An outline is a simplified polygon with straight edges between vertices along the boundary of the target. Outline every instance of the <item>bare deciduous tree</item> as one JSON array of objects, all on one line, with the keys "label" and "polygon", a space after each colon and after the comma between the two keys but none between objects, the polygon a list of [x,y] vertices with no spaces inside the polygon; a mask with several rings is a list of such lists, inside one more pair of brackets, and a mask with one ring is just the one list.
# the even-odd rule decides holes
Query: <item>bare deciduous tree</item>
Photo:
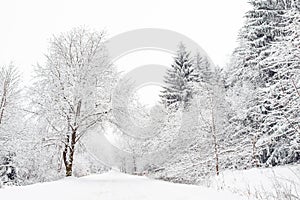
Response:
[{"label": "bare deciduous tree", "polygon": [[53,38],[50,43],[49,53],[46,55],[47,61],[45,66],[38,65],[36,81],[34,88],[35,97],[33,101],[37,113],[39,117],[44,119],[48,122],[49,130],[55,135],[61,146],[63,162],[66,170],[66,176],[71,176],[72,172],[75,150],[77,142],[93,127],[100,123],[110,113],[110,92],[114,83],[115,73],[113,67],[109,64],[104,44],[104,33],[91,32],[83,28],[76,28],[69,32]]},{"label": "bare deciduous tree", "polygon": [[0,99],[1,97],[0,104],[0,125],[2,124],[6,114],[6,109],[8,113],[9,112],[8,107],[12,107],[15,101],[16,95],[18,95],[19,91],[18,85],[19,81],[19,75],[16,68],[12,65],[11,65],[7,67],[2,67],[0,70],[0,82],[1,80],[0,90],[1,94]]},{"label": "bare deciduous tree", "polygon": [[19,113],[18,104],[20,91],[19,88],[19,74],[16,67],[11,64],[9,66],[5,66],[0,68],[0,172],[0,182],[11,182],[16,181],[16,168],[12,162],[15,155],[15,144],[12,138],[14,138],[16,134],[20,132],[19,127],[16,123],[20,123],[20,118],[17,118],[22,115]]}]

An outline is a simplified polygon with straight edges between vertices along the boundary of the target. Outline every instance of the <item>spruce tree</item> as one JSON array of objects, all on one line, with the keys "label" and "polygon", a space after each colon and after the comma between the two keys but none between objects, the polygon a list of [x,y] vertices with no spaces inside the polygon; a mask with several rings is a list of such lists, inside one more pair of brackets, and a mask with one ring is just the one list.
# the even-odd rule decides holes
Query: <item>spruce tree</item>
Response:
[{"label": "spruce tree", "polygon": [[260,156],[262,160],[267,166],[271,166],[299,162],[300,160],[300,139],[299,141],[300,132],[299,121],[300,105],[299,97],[300,99],[300,87],[299,83],[300,77],[300,46],[300,12],[298,1],[294,1],[291,5],[291,8],[286,10],[285,13],[284,18],[281,23],[282,31],[282,35],[277,42],[273,44],[269,51],[270,55],[264,63],[265,68],[275,72],[273,78],[269,82],[267,87],[260,91],[264,98],[263,106],[266,114],[264,118],[263,137],[261,137],[261,143],[263,144],[260,150]]},{"label": "spruce tree", "polygon": [[198,51],[195,57],[195,64],[194,62],[195,67],[195,71],[197,75],[197,82],[201,84],[201,83],[205,83],[209,84],[211,83],[214,76],[214,74],[213,69],[211,64],[206,56],[202,56]]},{"label": "spruce tree", "polygon": [[163,106],[164,104],[167,108],[171,108],[178,109],[182,105],[185,107],[187,107],[192,97],[192,88],[190,85],[192,82],[197,80],[197,76],[196,76],[193,64],[193,60],[190,56],[190,52],[186,50],[186,47],[180,42],[178,49],[176,57],[174,59],[174,63],[171,65],[171,69],[168,70],[164,80],[166,85],[163,89],[162,93],[160,96],[162,100]]},{"label": "spruce tree", "polygon": [[273,42],[275,42],[281,33],[280,27],[280,23],[283,17],[284,9],[287,5],[282,3],[282,1],[272,0],[253,0],[249,2],[252,5],[252,9],[245,14],[246,21],[245,24],[240,31],[239,36],[239,41],[240,45],[234,53],[238,66],[236,66],[235,73],[236,76],[242,76],[243,80],[247,80],[252,82],[255,87],[263,86],[274,73],[274,72],[268,69],[264,69],[262,65],[262,61],[269,56],[269,49]]},{"label": "spruce tree", "polygon": [[290,0],[281,1],[275,0],[251,0],[252,9],[245,16],[246,20],[245,24],[241,30],[239,36],[240,46],[234,51],[231,68],[228,75],[229,77],[227,84],[228,95],[237,97],[236,101],[244,102],[242,104],[232,101],[232,114],[230,120],[230,128],[232,139],[236,145],[236,152],[241,161],[237,161],[238,165],[245,167],[259,166],[266,161],[261,157],[260,152],[264,147],[264,143],[259,139],[264,136],[268,128],[266,121],[270,113],[266,105],[267,101],[267,95],[266,90],[276,75],[276,71],[271,68],[266,68],[265,63],[271,53],[270,49],[282,36],[282,22],[286,9],[290,8],[291,4]]}]

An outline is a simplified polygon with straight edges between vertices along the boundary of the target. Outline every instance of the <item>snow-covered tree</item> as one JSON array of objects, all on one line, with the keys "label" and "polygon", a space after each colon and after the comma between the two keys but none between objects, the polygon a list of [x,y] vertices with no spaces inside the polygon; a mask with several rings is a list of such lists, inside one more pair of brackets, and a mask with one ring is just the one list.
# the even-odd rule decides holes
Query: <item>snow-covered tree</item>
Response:
[{"label": "snow-covered tree", "polygon": [[299,1],[294,1],[290,9],[287,9],[281,24],[283,36],[280,37],[276,43],[275,42],[269,50],[270,55],[264,62],[265,69],[274,71],[274,75],[272,79],[264,89],[260,90],[260,93],[265,97],[263,102],[261,102],[264,108],[265,118],[264,116],[263,136],[261,139],[260,155],[262,162],[269,166],[274,165],[299,162],[300,158],[299,150],[300,146],[299,134],[300,134],[299,120],[300,104],[299,98],[300,62],[300,47],[300,12]]},{"label": "snow-covered tree", "polygon": [[140,173],[145,167],[148,164],[158,160],[152,155],[154,152],[161,151],[165,145],[166,132],[163,131],[165,124],[165,114],[164,109],[161,105],[156,105],[150,109],[143,105],[136,94],[131,80],[122,80],[119,84],[120,88],[118,86],[115,90],[114,103],[114,117],[111,122],[114,127],[113,136],[114,140],[113,143],[122,150],[123,153],[119,153],[116,157],[116,159],[123,171],[131,173]]},{"label": "snow-covered tree", "polygon": [[214,74],[213,70],[212,65],[206,56],[201,55],[199,52],[197,52],[194,60],[194,64],[195,72],[197,75],[197,82],[209,84],[211,84],[212,80],[213,79],[215,74]]},{"label": "snow-covered tree", "polygon": [[83,28],[75,28],[69,32],[53,37],[50,43],[49,51],[46,56],[47,60],[45,65],[38,65],[36,72],[36,81],[32,89],[34,96],[33,100],[34,110],[40,120],[46,121],[48,126],[43,130],[51,133],[51,140],[59,144],[66,173],[66,176],[71,176],[73,167],[74,157],[77,144],[84,135],[92,128],[103,121],[110,112],[110,95],[115,79],[114,69],[108,61],[104,44],[104,33],[93,32]]},{"label": "snow-covered tree", "polygon": [[[252,9],[246,15],[246,22],[240,32],[239,38],[240,46],[234,51],[231,67],[228,73],[227,86],[228,95],[234,96],[235,102],[231,103],[238,107],[231,107],[232,112],[230,120],[230,127],[229,131],[232,131],[231,136],[238,140],[234,143],[239,145],[233,148],[240,157],[235,163],[239,163],[240,167],[260,166],[261,162],[265,162],[265,159],[260,159],[259,153],[264,145],[259,138],[263,137],[271,126],[266,121],[270,116],[268,104],[269,87],[271,82],[276,78],[277,72],[274,68],[266,67],[266,63],[269,58],[273,47],[285,34],[282,30],[283,26],[282,22],[285,17],[286,10],[290,9],[292,4],[291,0],[278,1],[276,0],[254,0],[250,2]],[[237,103],[240,100],[245,103],[242,106]],[[272,123],[275,124],[274,120]]]},{"label": "snow-covered tree", "polygon": [[1,113],[0,136],[0,180],[6,184],[21,184],[19,185],[34,183],[36,182],[55,179],[57,176],[50,172],[53,167],[49,162],[45,163],[46,160],[50,160],[51,155],[53,151],[48,151],[49,149],[41,151],[43,133],[42,135],[39,128],[45,124],[37,123],[30,117],[31,113],[26,109],[26,105],[28,102],[26,98],[26,90],[20,87],[21,78],[16,67],[10,64],[9,66],[1,68],[0,76],[1,84]]},{"label": "snow-covered tree", "polygon": [[187,51],[185,46],[180,42],[178,49],[176,57],[174,58],[174,62],[171,67],[167,72],[165,79],[166,86],[164,88],[161,95],[162,103],[167,107],[173,107],[176,109],[181,105],[187,108],[189,102],[192,98],[192,90],[189,85],[189,83],[197,80],[197,75],[196,77],[193,62],[193,60],[190,56],[190,52]]},{"label": "snow-covered tree", "polygon": [[20,124],[22,124],[21,117],[22,116],[20,107],[19,105],[21,96],[19,87],[20,77],[16,67],[11,64],[9,66],[5,66],[0,68],[0,182],[17,182],[17,166],[15,161],[16,153],[16,148],[19,144],[16,143],[15,140],[22,131]]},{"label": "snow-covered tree", "polygon": [[1,91],[0,112],[0,123],[1,127],[10,123],[10,121],[9,121],[12,110],[14,110],[16,106],[17,99],[19,96],[19,92],[20,94],[18,83],[19,85],[19,75],[16,68],[12,65],[11,65],[7,67],[1,67],[0,72],[1,87],[0,93]]},{"label": "snow-covered tree", "polygon": [[227,146],[224,144],[227,134],[225,128],[227,124],[227,112],[228,106],[226,102],[225,95],[225,90],[221,70],[209,64],[206,68],[206,70],[202,72],[204,75],[204,80],[195,85],[196,89],[196,101],[197,101],[195,105],[198,110],[199,120],[198,130],[198,134],[202,134],[202,140],[203,149],[206,145],[206,151],[200,152],[200,154],[204,154],[207,156],[202,156],[202,162],[207,164],[211,166],[211,168],[206,170],[208,171],[213,170],[218,176],[224,162],[222,157],[225,157],[229,155],[224,156],[221,154],[226,154],[226,150]]},{"label": "snow-covered tree", "polygon": [[284,12],[285,7],[289,7],[289,4],[285,4],[284,1],[272,0],[252,0],[249,2],[252,6],[252,9],[246,13],[245,17],[246,19],[245,24],[240,31],[239,36],[239,40],[240,44],[234,53],[236,69],[234,70],[234,74],[237,79],[249,80],[253,83],[255,87],[263,86],[269,77],[270,79],[274,74],[274,72],[263,69],[262,62],[265,58],[269,56],[268,48],[270,48],[271,44],[276,41],[278,37],[281,33],[280,28],[280,23],[282,19]]},{"label": "snow-covered tree", "polygon": [[226,124],[226,106],[224,86],[221,75],[221,71],[216,69],[208,60],[204,55],[197,54],[194,64],[195,70],[195,76],[198,80],[189,83],[193,93],[193,97],[190,102],[190,109],[182,109],[168,115],[169,120],[174,125],[178,126],[176,134],[169,134],[169,132],[174,132],[174,128],[166,123],[164,131],[166,135],[172,135],[173,139],[166,150],[167,154],[161,163],[155,163],[160,169],[155,176],[162,179],[175,182],[196,183],[202,180],[209,175],[218,174],[223,166],[223,160],[229,154],[223,150],[228,146],[224,145],[226,134],[225,130]]}]

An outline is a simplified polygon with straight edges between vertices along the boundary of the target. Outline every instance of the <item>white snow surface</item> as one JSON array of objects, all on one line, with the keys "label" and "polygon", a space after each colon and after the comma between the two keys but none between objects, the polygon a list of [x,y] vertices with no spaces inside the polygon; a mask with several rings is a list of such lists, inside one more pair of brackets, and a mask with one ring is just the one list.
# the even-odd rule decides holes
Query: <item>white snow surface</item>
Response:
[{"label": "white snow surface", "polygon": [[201,186],[186,185],[182,184],[177,184],[150,179],[145,177],[129,175],[114,171],[112,171],[98,175],[94,175],[78,178],[72,177],[52,182],[42,183],[26,186],[5,187],[4,189],[0,189],[0,199],[19,200],[41,200],[39,199],[48,200],[129,200],[220,200],[242,200],[246,199],[227,191],[221,191]]},{"label": "white snow surface", "polygon": [[218,176],[212,177],[207,180],[206,186],[216,189],[221,190],[225,189],[238,194],[251,198],[268,200],[271,199],[281,200],[290,199],[300,199],[300,164],[296,165],[291,165],[281,166],[269,168],[254,168],[247,170],[227,170],[223,172]]}]

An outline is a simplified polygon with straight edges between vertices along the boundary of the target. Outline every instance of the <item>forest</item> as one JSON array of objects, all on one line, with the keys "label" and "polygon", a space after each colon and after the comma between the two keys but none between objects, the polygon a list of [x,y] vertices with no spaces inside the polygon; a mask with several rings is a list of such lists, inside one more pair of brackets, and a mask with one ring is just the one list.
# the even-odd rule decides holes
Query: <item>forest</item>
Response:
[{"label": "forest", "polygon": [[[238,45],[232,53],[228,66],[217,66],[205,55],[187,48],[184,43],[178,43],[173,62],[164,77],[165,86],[161,90],[159,102],[149,110],[140,104],[133,92],[131,80],[124,81],[121,85],[126,87],[118,90],[120,77],[106,47],[107,32],[97,32],[85,27],[76,27],[69,31],[53,36],[49,42],[48,50],[45,54],[46,62],[35,65],[34,76],[31,83],[24,86],[21,73],[13,63],[1,67],[0,72],[0,187],[6,185],[25,185],[61,179],[66,176],[81,176],[108,171],[112,167],[116,167],[126,174],[145,175],[153,178],[177,183],[194,184],[201,184],[211,177],[228,170],[245,170],[255,168],[261,169],[282,166],[292,166],[300,164],[300,2],[296,0],[250,0],[251,9],[245,15],[245,21],[238,34]],[[104,162],[89,151],[88,142],[95,133],[105,134],[109,127],[114,145],[122,150],[122,154],[112,151],[107,156],[113,165]]]}]

